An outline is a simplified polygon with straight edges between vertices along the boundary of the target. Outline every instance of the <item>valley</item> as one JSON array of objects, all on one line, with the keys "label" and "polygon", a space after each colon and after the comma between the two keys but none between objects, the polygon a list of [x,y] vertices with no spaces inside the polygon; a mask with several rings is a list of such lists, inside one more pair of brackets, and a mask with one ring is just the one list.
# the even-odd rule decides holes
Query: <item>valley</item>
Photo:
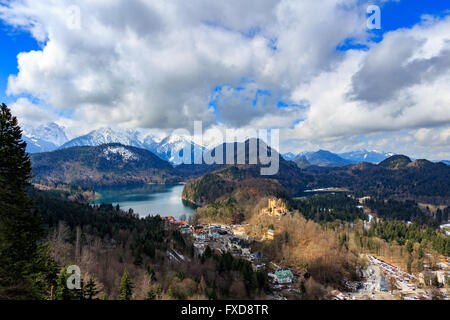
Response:
[{"label": "valley", "polygon": [[[446,164],[393,155],[376,164],[365,162],[356,163],[325,151],[306,154],[286,160],[275,150],[269,148],[272,157],[278,161],[279,171],[271,176],[261,176],[262,163],[250,164],[176,164],[169,147],[151,151],[148,146],[129,140],[136,137],[135,132],[123,139],[106,130],[69,142],[57,150],[30,154],[32,188],[28,188],[28,195],[42,215],[52,258],[60,268],[74,261],[85,270],[84,277],[95,282],[104,296],[116,299],[121,268],[136,283],[134,299],[226,299],[230,297],[246,299],[360,299],[410,297],[402,294],[388,296],[380,285],[381,271],[372,280],[368,266],[367,257],[381,256],[390,261],[394,261],[416,279],[413,284],[421,288],[427,298],[435,288],[447,286],[445,270],[430,266],[449,258],[450,242],[444,231],[449,212],[450,170]],[[222,152],[224,163],[229,150],[233,150],[235,163],[238,157],[250,161],[250,143],[265,147],[260,141],[247,141],[241,143],[223,144],[202,153]],[[426,279],[439,274],[441,278],[429,285]],[[177,139],[162,139],[167,143],[179,144]],[[364,289],[354,289],[362,284]],[[379,292],[372,297],[371,291]]]}]

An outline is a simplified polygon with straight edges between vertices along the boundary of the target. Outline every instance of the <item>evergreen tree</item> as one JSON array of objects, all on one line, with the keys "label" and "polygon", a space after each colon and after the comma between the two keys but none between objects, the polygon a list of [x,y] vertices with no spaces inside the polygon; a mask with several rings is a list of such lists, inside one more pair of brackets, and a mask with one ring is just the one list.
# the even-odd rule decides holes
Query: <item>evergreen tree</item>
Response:
[{"label": "evergreen tree", "polygon": [[157,280],[155,272],[150,266],[147,266],[147,272],[150,277],[150,281],[152,281],[152,282]]},{"label": "evergreen tree", "polygon": [[153,287],[151,286],[150,286],[148,291],[147,294],[147,300],[156,300],[156,293]]},{"label": "evergreen tree", "polygon": [[92,301],[99,292],[97,289],[95,281],[93,278],[92,279],[91,277],[84,288],[84,298]]},{"label": "evergreen tree", "polygon": [[410,256],[407,261],[407,272],[410,273],[412,272],[412,260]]},{"label": "evergreen tree", "polygon": [[423,259],[424,255],[423,247],[421,244],[418,250],[418,257],[419,259]]},{"label": "evergreen tree", "polygon": [[159,285],[156,289],[156,299],[161,300],[162,298],[163,290],[161,286]]},{"label": "evergreen tree", "polygon": [[67,285],[67,281],[68,279],[72,274],[67,272],[68,267],[66,266],[66,267],[62,268],[56,280],[56,284],[55,297],[56,300],[81,300],[83,297],[83,291],[82,283],[80,280],[80,289],[69,289]]},{"label": "evergreen tree", "polygon": [[306,294],[307,294],[305,285],[304,281],[300,281],[299,287],[300,295],[302,300],[306,298]]},{"label": "evergreen tree", "polygon": [[432,286],[438,288],[441,286],[437,276],[437,274],[435,274],[432,279]]},{"label": "evergreen tree", "polygon": [[22,141],[22,132],[18,124],[17,118],[13,116],[6,105],[2,104],[0,108],[0,299],[43,299],[48,293],[50,283],[55,277],[57,272],[56,265],[49,257],[48,248],[39,243],[45,234],[40,217],[37,211],[32,209],[32,204],[27,195],[27,189],[30,185],[28,181],[31,175],[31,163],[26,150],[26,143]]},{"label": "evergreen tree", "polygon": [[413,243],[412,241],[408,241],[406,245],[406,248],[409,254],[413,254],[412,253],[414,249],[413,248]]},{"label": "evergreen tree", "polygon": [[121,282],[119,289],[119,299],[122,300],[131,300],[132,295],[133,285],[128,273],[126,269],[125,269],[122,277]]},{"label": "evergreen tree", "polygon": [[216,291],[216,286],[214,282],[213,285],[211,289],[209,290],[208,299],[211,300],[217,300],[218,298]]}]

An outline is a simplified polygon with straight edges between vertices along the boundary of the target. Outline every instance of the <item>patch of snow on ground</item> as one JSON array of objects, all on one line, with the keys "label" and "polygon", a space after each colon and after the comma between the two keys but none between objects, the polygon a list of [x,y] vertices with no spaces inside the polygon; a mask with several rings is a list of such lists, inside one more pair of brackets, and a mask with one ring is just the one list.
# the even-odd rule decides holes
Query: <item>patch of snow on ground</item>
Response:
[{"label": "patch of snow on ground", "polygon": [[130,161],[137,160],[139,159],[137,155],[136,155],[132,152],[128,150],[124,147],[108,147],[104,150],[103,154],[107,160],[111,160],[110,156],[114,154],[117,154],[121,156],[124,161]]}]

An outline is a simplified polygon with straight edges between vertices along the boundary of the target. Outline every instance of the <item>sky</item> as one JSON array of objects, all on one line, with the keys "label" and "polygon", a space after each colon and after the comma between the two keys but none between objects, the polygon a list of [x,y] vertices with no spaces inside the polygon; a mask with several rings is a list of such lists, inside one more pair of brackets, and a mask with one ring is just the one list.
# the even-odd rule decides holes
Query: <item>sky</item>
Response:
[{"label": "sky", "polygon": [[[176,0],[80,0],[76,1],[62,0],[0,0],[0,101],[8,104],[24,128],[53,122],[66,127],[76,136],[101,127],[139,128],[168,133],[177,128],[192,130],[194,121],[202,121],[207,144],[215,144],[216,130],[231,129],[242,134],[255,129],[280,129],[281,152],[297,152],[325,149],[335,152],[363,149],[402,153],[415,158],[450,159],[450,5],[448,1],[394,0],[371,1],[351,0],[250,0],[246,1]],[[366,22],[374,12],[366,13],[369,5],[380,6],[380,29],[369,29]]]}]

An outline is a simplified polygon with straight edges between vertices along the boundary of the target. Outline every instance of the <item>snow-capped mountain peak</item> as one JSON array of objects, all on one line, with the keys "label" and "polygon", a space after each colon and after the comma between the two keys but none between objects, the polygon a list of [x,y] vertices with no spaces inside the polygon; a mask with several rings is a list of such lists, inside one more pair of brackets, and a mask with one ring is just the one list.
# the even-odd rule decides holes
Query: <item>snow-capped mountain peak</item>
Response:
[{"label": "snow-capped mountain peak", "polygon": [[183,154],[182,150],[190,150],[191,156],[191,161],[194,162],[195,150],[197,150],[197,153],[202,152],[202,155],[206,150],[206,148],[195,143],[189,138],[185,136],[173,134],[162,140],[159,144],[156,149],[156,153],[162,158],[172,163],[177,165],[183,163]]},{"label": "snow-capped mountain peak", "polygon": [[191,159],[194,159],[194,149],[205,151],[205,148],[196,144],[188,137],[181,135],[172,134],[162,139],[152,134],[146,134],[142,131],[130,129],[102,128],[92,131],[85,135],[74,139],[64,144],[59,148],[67,148],[77,146],[98,146],[104,144],[115,143],[119,143],[126,146],[132,146],[148,150],[154,153],[162,159],[177,165],[183,163],[183,154],[182,150],[191,150]]},{"label": "snow-capped mountain peak", "polygon": [[140,131],[131,129],[119,129],[105,128],[102,128],[92,131],[85,135],[75,138],[61,146],[60,148],[66,148],[76,146],[98,146],[103,144],[116,143],[142,148],[145,147],[142,141],[142,135],[143,135]]},{"label": "snow-capped mountain peak", "polygon": [[27,151],[31,153],[54,151],[59,146],[63,144],[68,141],[67,135],[64,127],[62,127],[55,123],[47,123],[49,124],[42,125],[35,127],[25,126],[23,130],[23,139],[27,144]]},{"label": "snow-capped mountain peak", "polygon": [[29,138],[33,138],[39,140],[43,140],[52,143],[57,146],[61,145],[68,141],[68,139],[65,132],[65,128],[60,126],[55,123],[47,123],[49,124],[39,126],[34,128],[30,127],[24,129],[24,135]]}]

